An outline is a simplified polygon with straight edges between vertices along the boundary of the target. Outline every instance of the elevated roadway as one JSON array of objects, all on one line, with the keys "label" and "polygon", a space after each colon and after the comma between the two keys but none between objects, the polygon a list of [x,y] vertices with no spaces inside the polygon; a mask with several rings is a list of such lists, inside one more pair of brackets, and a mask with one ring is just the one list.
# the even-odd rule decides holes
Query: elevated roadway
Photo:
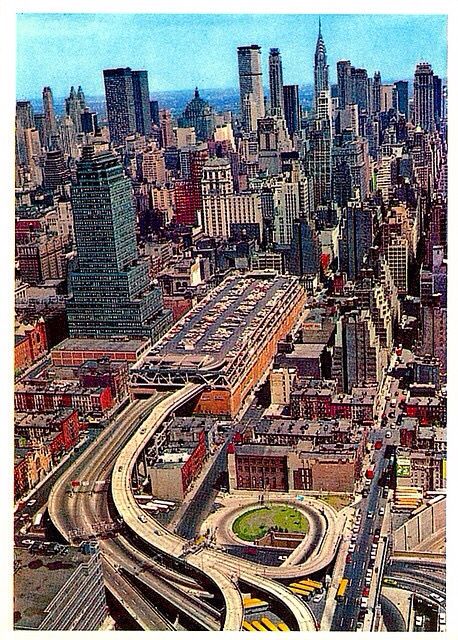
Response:
[{"label": "elevated roadway", "polygon": [[[70,488],[72,479],[78,478],[92,487],[96,481],[109,480],[115,459],[134,431],[142,424],[154,405],[163,400],[166,394],[156,394],[151,399],[134,402],[121,414],[112,427],[103,432],[100,436],[54,486],[49,498],[48,507],[51,519],[63,538],[71,542],[71,531],[75,529],[86,531],[89,538],[92,529],[97,523],[111,519],[106,492],[74,492]],[[173,625],[134,588],[127,577],[140,574],[149,587],[162,595],[180,611],[184,611],[186,605],[201,629],[219,630],[219,613],[205,611],[205,603],[201,606],[190,598],[190,592],[195,599],[202,591],[192,578],[180,575],[152,560],[131,545],[121,534],[112,539],[101,539],[99,543],[102,559],[105,584],[110,591],[144,630],[174,630]]]},{"label": "elevated roadway", "polygon": [[[203,386],[189,383],[154,407],[150,415],[131,437],[116,460],[113,471],[111,487],[114,504],[125,525],[136,535],[158,552],[173,557],[185,557],[188,564],[197,568],[215,582],[223,594],[225,602],[225,617],[223,630],[240,630],[243,620],[243,608],[241,594],[235,583],[234,576],[246,577],[260,585],[266,585],[266,579],[290,579],[303,576],[318,570],[330,563],[335,553],[339,539],[339,532],[334,529],[329,537],[325,536],[321,542],[318,553],[313,552],[305,562],[297,566],[283,567],[260,567],[246,560],[237,559],[213,549],[205,548],[193,554],[189,552],[189,542],[169,531],[150,515],[145,514],[135,501],[131,487],[131,479],[136,461],[150,438],[166,417],[201,391]],[[313,617],[305,604],[281,585],[271,586],[282,602],[287,602],[300,630],[311,630],[315,628]]]}]

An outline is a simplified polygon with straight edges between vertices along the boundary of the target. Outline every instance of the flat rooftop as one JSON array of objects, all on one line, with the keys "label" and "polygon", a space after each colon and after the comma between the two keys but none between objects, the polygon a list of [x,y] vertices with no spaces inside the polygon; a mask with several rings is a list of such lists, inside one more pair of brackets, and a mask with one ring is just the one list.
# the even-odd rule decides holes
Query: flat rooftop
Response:
[{"label": "flat rooftop", "polygon": [[249,345],[254,332],[262,325],[266,318],[274,309],[278,309],[277,317],[281,317],[281,307],[285,296],[296,278],[261,273],[260,275],[231,276],[215,289],[172,328],[149,352],[142,364],[154,368],[215,369],[222,368],[226,359],[232,359]]},{"label": "flat rooftop", "polygon": [[81,563],[87,563],[90,558],[75,548],[67,547],[68,551],[50,555],[37,554],[21,548],[15,548],[14,553],[14,629],[38,629],[47,615],[46,609],[53,599],[64,586]]},{"label": "flat rooftop", "polygon": [[148,340],[128,339],[130,340],[111,340],[97,339],[75,338],[67,338],[52,349],[53,352],[64,351],[78,351],[83,352],[87,351],[126,352],[136,351],[142,348]]}]

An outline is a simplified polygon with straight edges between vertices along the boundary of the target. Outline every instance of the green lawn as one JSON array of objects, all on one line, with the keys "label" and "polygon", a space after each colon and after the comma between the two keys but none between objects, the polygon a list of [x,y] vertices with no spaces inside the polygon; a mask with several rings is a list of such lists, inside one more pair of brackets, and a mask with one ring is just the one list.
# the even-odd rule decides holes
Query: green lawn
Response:
[{"label": "green lawn", "polygon": [[305,516],[294,508],[286,505],[273,505],[270,507],[264,507],[256,508],[241,515],[233,522],[233,530],[236,535],[243,540],[248,541],[254,541],[264,536],[270,528],[275,526],[280,527],[285,531],[307,533],[309,526],[308,522]]}]

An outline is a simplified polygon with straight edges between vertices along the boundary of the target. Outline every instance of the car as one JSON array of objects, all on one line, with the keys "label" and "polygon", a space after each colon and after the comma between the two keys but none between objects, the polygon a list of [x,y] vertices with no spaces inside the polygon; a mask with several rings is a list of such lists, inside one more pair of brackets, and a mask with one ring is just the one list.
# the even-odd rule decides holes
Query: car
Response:
[{"label": "car", "polygon": [[313,598],[313,602],[318,603],[322,600],[324,596],[324,592],[322,593],[316,594]]},{"label": "car", "polygon": [[355,543],[351,543],[349,546],[348,552],[353,553],[354,552],[356,547]]},{"label": "car", "polygon": [[351,537],[351,541],[352,543],[356,543],[357,539],[357,535],[358,534],[354,533],[353,534]]},{"label": "car", "polygon": [[37,500],[36,499],[32,499],[27,502],[27,506],[32,506],[36,504]]},{"label": "car", "polygon": [[348,553],[346,557],[346,563],[349,564],[352,562],[352,554],[350,553]]},{"label": "car", "polygon": [[356,631],[362,631],[364,626],[364,622],[362,621],[358,621],[356,627]]},{"label": "car", "polygon": [[445,602],[445,598],[435,593],[430,593],[429,595],[431,599],[432,599],[441,604]]},{"label": "car", "polygon": [[367,518],[369,519],[373,519],[374,515],[375,514],[371,511],[368,511],[367,514]]},{"label": "car", "polygon": [[366,609],[368,608],[368,598],[366,597],[362,597],[361,600],[361,608]]},{"label": "car", "polygon": [[392,437],[392,433],[389,429],[385,434],[385,437],[388,439]]},{"label": "car", "polygon": [[362,497],[365,498],[367,497],[369,493],[367,488],[364,488],[362,491]]},{"label": "car", "polygon": [[388,497],[389,488],[388,487],[384,487],[382,495],[384,498]]},{"label": "car", "polygon": [[393,411],[391,411],[388,415],[388,416],[390,419],[394,419],[396,416],[395,412]]},{"label": "car", "polygon": [[371,484],[371,479],[367,478],[366,477],[365,483],[366,487],[369,487]]},{"label": "car", "polygon": [[446,624],[446,616],[445,612],[440,612],[439,615],[439,624],[444,625]]},{"label": "car", "polygon": [[34,540],[30,539],[23,539],[21,542],[22,545],[25,546],[30,546],[34,544]]},{"label": "car", "polygon": [[418,627],[422,627],[423,623],[423,616],[419,615],[416,615],[415,618],[415,626]]},{"label": "car", "polygon": [[382,516],[383,516],[385,512],[385,508],[383,506],[379,508],[379,515]]},{"label": "car", "polygon": [[367,586],[365,586],[362,592],[362,596],[364,597],[368,597],[369,595],[369,587]]},{"label": "car", "polygon": [[142,523],[146,523],[147,521],[147,517],[144,515],[139,515],[138,518]]}]

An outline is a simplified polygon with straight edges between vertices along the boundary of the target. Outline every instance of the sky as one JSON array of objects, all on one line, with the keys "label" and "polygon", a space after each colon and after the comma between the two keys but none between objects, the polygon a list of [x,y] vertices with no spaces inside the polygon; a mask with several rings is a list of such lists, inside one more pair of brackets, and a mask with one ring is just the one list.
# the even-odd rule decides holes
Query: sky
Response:
[{"label": "sky", "polygon": [[[97,14],[23,13],[17,15],[16,64],[16,95],[18,99],[38,98],[44,86],[51,86],[55,96],[67,95],[71,85],[82,85],[86,95],[99,96],[104,95],[102,69],[114,67],[128,67],[148,70],[150,92],[189,89],[197,85],[200,89],[238,87],[236,46],[258,43],[262,48],[263,82],[268,86],[268,52],[271,47],[279,47],[282,56],[284,84],[313,84],[313,60],[318,28],[318,15],[302,14]],[[442,77],[446,76],[447,36],[447,18],[443,15],[379,15],[357,14],[347,15],[323,14],[321,18],[323,35],[327,49],[331,81],[335,83],[335,65],[338,60],[349,59],[355,66],[367,68],[369,75],[380,69],[383,81],[412,78],[416,63],[425,60],[431,63],[435,72]]]}]

